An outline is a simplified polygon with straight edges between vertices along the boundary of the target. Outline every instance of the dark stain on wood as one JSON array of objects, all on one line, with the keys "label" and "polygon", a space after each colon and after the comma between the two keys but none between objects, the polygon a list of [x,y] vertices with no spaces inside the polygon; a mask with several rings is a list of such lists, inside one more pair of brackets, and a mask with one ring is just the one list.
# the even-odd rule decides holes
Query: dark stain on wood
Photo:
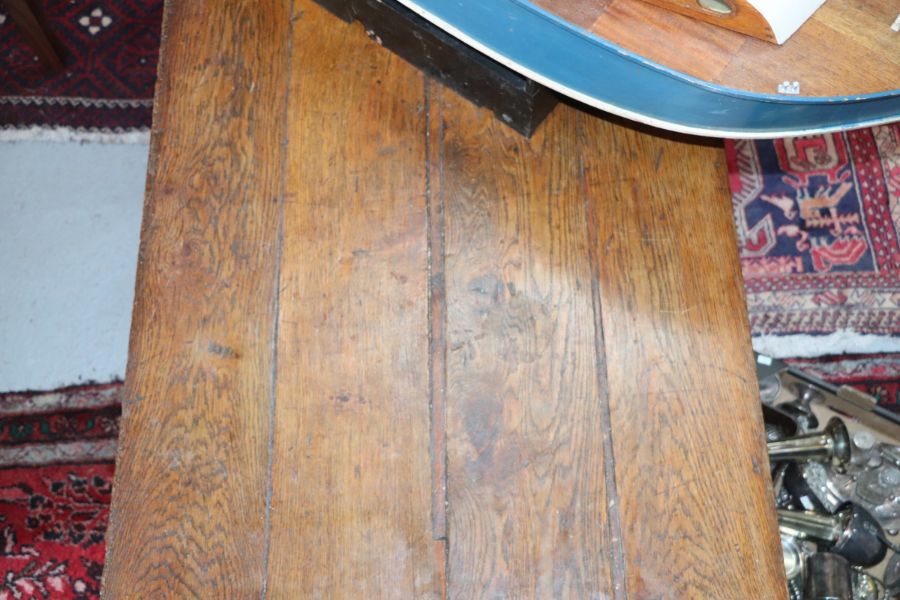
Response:
[{"label": "dark stain on wood", "polygon": [[235,359],[240,358],[240,354],[232,348],[218,343],[219,342],[211,341],[208,345],[208,351],[213,354],[226,359]]}]

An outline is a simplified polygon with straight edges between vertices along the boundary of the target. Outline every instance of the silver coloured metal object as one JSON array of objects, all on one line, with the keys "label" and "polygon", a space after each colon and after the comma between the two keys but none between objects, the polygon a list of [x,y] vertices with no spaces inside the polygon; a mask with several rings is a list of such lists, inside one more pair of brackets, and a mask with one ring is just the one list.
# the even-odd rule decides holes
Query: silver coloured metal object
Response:
[{"label": "silver coloured metal object", "polygon": [[[847,503],[850,499],[838,485],[835,477],[827,466],[818,462],[809,462],[805,463],[797,463],[794,468],[807,484],[808,490],[828,513],[834,513]],[[806,506],[807,499],[800,496],[799,501],[808,511],[814,506]]]},{"label": "silver coloured metal object", "polygon": [[818,433],[795,437],[768,443],[769,458],[774,462],[785,460],[805,461],[816,460],[820,461],[827,460],[842,464],[850,460],[850,448],[851,444],[849,434],[842,421],[837,418],[832,418],[822,432]]},{"label": "silver coloured metal object", "polygon": [[785,572],[786,576],[789,581],[801,577],[803,572],[803,556],[794,536],[782,534],[781,539]]},{"label": "silver coloured metal object", "polygon": [[864,572],[854,569],[852,572],[851,582],[852,581],[853,600],[879,600],[879,589],[873,578]]},{"label": "silver coloured metal object", "polygon": [[820,514],[810,511],[794,511],[782,509],[777,510],[779,525],[782,532],[800,539],[811,539],[830,544],[838,540],[845,528],[848,515],[842,514],[833,516]]},{"label": "silver coloured metal object", "polygon": [[[820,584],[826,581],[821,576],[845,571],[833,568],[839,562],[824,560],[823,554],[848,561],[852,592],[844,589],[839,600],[900,600],[900,555],[886,555],[886,548],[900,536],[900,417],[877,405],[876,399],[846,386],[838,387],[775,359],[757,360],[767,438],[771,450],[773,490],[779,515],[783,556],[790,600],[818,600],[807,595],[820,591],[813,580],[818,572]],[[897,588],[886,593],[878,579]],[[828,421],[825,429],[819,432],[817,422]],[[844,436],[835,420],[839,420],[848,434]],[[809,567],[817,561],[825,567],[816,569]]]},{"label": "silver coloured metal object", "polygon": [[824,515],[810,511],[796,511],[777,509],[779,525],[782,532],[802,540],[809,539],[823,544],[823,548],[847,559],[855,566],[868,567],[874,566],[883,560],[887,552],[887,547],[884,542],[885,536],[883,529],[871,514],[863,508],[852,504],[833,515]]}]

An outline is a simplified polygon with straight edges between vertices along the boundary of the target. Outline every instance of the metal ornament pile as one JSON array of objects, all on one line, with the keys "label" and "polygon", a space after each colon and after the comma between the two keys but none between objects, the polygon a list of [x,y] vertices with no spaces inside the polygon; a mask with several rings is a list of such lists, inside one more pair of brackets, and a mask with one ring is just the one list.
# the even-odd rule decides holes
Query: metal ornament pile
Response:
[{"label": "metal ornament pile", "polygon": [[756,359],[786,575],[791,600],[900,600],[900,453],[900,417],[877,406],[874,398],[847,387],[836,387],[781,362],[759,355]]}]

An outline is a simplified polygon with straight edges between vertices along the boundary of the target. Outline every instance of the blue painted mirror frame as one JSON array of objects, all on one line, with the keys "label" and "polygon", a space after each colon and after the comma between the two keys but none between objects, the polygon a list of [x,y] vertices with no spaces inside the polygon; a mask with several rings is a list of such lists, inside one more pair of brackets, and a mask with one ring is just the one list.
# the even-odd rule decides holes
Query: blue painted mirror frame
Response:
[{"label": "blue painted mirror frame", "polygon": [[771,138],[852,129],[900,120],[900,90],[858,96],[820,97],[769,95],[731,89],[700,80],[655,63],[604,40],[524,0],[398,0],[404,5],[458,39],[519,73],[580,102],[623,117],[672,131],[715,137],[750,138]]}]

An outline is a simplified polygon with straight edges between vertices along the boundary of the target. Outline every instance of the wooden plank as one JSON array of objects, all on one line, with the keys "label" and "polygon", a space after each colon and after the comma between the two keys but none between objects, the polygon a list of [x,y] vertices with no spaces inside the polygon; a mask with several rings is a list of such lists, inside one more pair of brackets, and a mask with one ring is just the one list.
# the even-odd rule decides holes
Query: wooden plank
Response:
[{"label": "wooden plank", "polygon": [[566,598],[770,598],[785,590],[721,150],[657,137],[562,108],[530,142],[440,87],[306,0],[292,12],[284,3],[174,1],[168,7],[125,409],[105,584],[106,597],[289,598],[561,597]]},{"label": "wooden plank", "polygon": [[[612,0],[608,8],[588,29],[631,51],[681,72],[687,73],[708,81],[714,81],[746,41],[745,36],[662,9],[639,0],[624,1]],[[637,22],[645,25],[635,26]]]},{"label": "wooden plank", "polygon": [[607,372],[617,498],[626,560],[626,592],[630,598],[714,598],[718,600],[785,597],[786,590],[746,315],[722,151],[720,147],[698,145],[651,135],[601,119],[584,118],[581,136],[591,217],[593,263],[597,274]]},{"label": "wooden plank", "polygon": [[429,442],[427,249],[424,78],[417,71],[364,36],[361,26],[349,27],[307,1],[300,2],[294,36],[291,91],[279,329],[276,425],[273,472],[272,525],[268,585],[269,598],[438,598],[442,589],[443,545],[432,538]]},{"label": "wooden plank", "polygon": [[435,87],[431,103],[431,139],[441,159],[439,176],[432,179],[432,189],[442,198],[446,223],[447,365],[446,416],[448,464],[448,598],[609,598],[612,588],[610,539],[607,526],[603,440],[596,427],[602,408],[598,386],[585,215],[580,186],[574,109],[560,106],[529,142],[505,129],[485,112],[473,109],[453,93]]},{"label": "wooden plank", "polygon": [[259,596],[263,583],[266,523],[265,493],[267,474],[275,312],[274,305],[281,195],[282,148],[290,15],[285,2],[238,0],[195,1],[170,0],[167,5],[135,303],[105,579],[105,598],[243,598]]},{"label": "wooden plank", "polygon": [[[696,0],[643,0],[663,8],[687,16],[695,20],[708,23],[776,44],[779,39],[774,30],[778,30],[777,23],[773,26],[763,13],[747,0],[729,0],[723,3],[719,8],[725,8],[725,12],[711,10],[703,6]],[[810,15],[816,7],[815,0],[804,5],[803,15]],[[777,13],[779,18],[784,18],[782,13]],[[775,12],[770,10],[768,14]]]}]

